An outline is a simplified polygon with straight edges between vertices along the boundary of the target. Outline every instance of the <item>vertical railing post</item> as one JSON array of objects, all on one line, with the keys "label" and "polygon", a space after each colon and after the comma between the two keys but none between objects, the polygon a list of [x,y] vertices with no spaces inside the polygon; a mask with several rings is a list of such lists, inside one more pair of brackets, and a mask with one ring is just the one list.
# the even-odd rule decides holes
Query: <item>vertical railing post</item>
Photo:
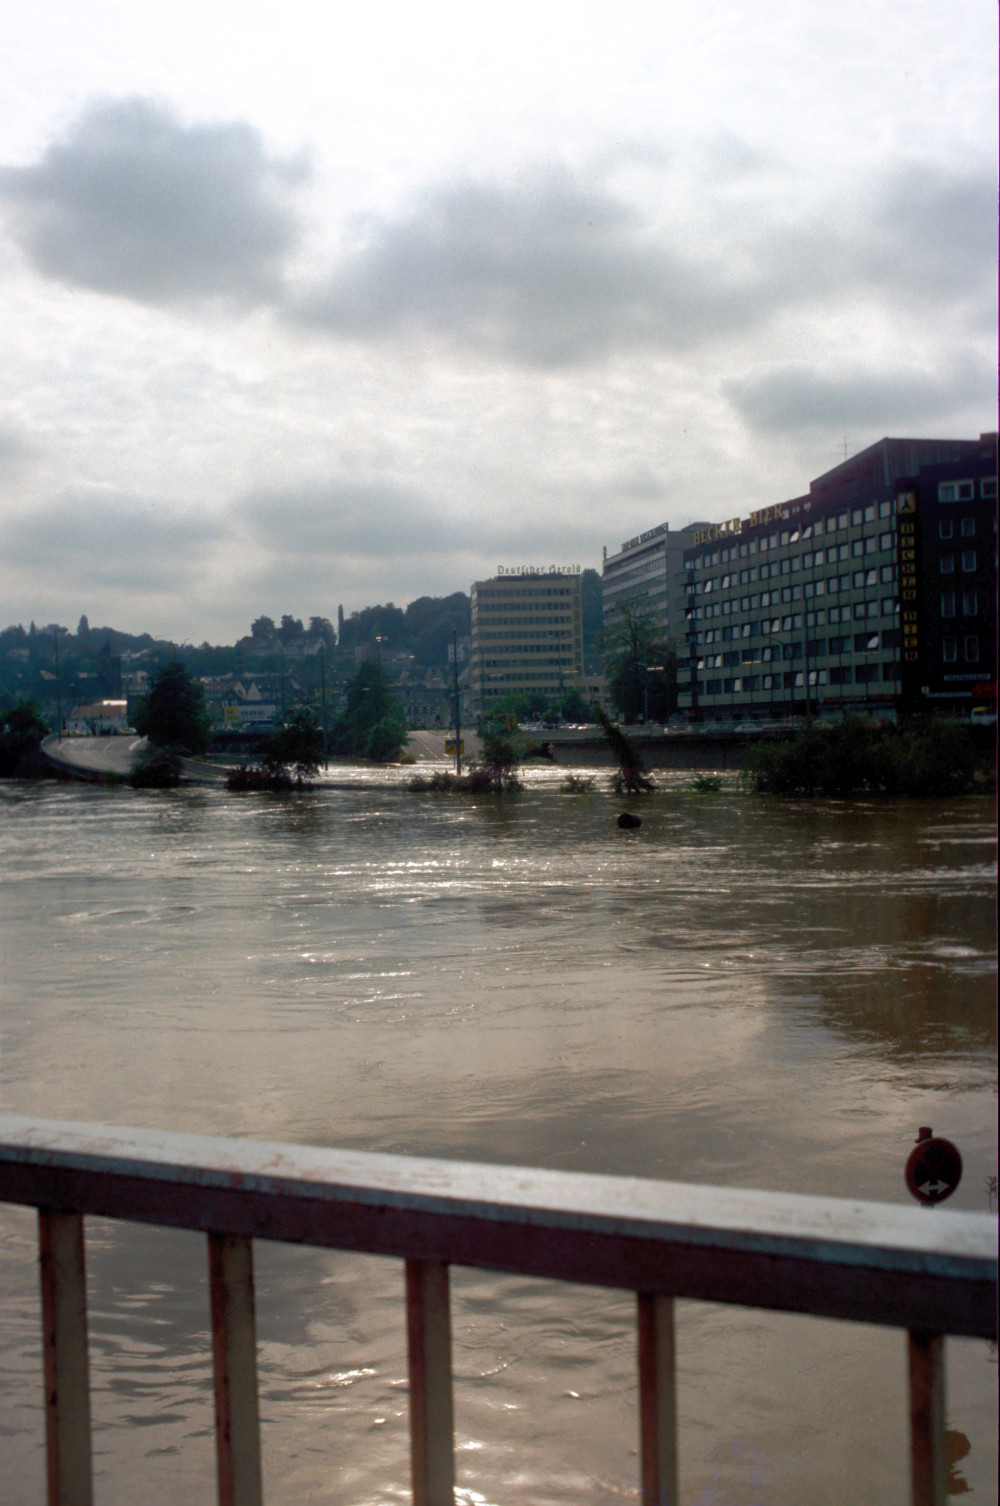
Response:
[{"label": "vertical railing post", "polygon": [[90,1423],[87,1322],[83,1222],[82,1215],[39,1209],[39,1246],[43,1335],[48,1497],[49,1506],[91,1506],[93,1498]]},{"label": "vertical railing post", "polygon": [[406,1261],[406,1281],[412,1485],[414,1506],[454,1506],[454,1432],[453,1417],[449,1270],[448,1265],[411,1259]]},{"label": "vertical railing post", "polygon": [[262,1499],[252,1245],[250,1238],[208,1233],[219,1506],[261,1506]]},{"label": "vertical railing post", "polygon": [[940,1335],[911,1331],[908,1336],[912,1498],[913,1506],[946,1506],[948,1471],[946,1447],[944,1341]]},{"label": "vertical railing post", "polygon": [[678,1472],[674,1303],[671,1297],[640,1294],[637,1300],[638,1358],[640,1405],[641,1506],[678,1506]]}]

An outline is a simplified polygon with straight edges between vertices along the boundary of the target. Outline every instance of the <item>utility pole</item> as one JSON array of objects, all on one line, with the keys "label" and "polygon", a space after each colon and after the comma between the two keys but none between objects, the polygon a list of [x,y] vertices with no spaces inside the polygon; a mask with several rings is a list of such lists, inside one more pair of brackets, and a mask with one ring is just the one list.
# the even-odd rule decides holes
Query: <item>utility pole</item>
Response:
[{"label": "utility pole", "polygon": [[453,629],[453,670],[455,737],[456,775],[461,776],[461,716],[459,682],[457,643],[457,629]]},{"label": "utility pole", "polygon": [[326,761],[328,749],[327,707],[326,696],[325,657],[325,645],[320,646],[321,708],[322,734],[322,743],[324,762]]},{"label": "utility pole", "polygon": [[57,627],[54,632],[54,643],[56,678],[57,708],[57,736],[62,737],[63,723],[61,701],[61,677],[58,644],[59,636],[59,630]]}]

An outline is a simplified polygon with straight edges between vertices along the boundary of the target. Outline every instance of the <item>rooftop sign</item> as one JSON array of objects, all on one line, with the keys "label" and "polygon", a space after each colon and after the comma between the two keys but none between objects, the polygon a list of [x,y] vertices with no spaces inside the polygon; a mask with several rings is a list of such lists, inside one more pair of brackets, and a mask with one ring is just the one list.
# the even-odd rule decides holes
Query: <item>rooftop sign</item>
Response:
[{"label": "rooftop sign", "polygon": [[760,526],[788,518],[784,503],[771,506],[758,510],[745,519],[735,518],[699,531],[694,534],[692,548]]},{"label": "rooftop sign", "polygon": [[669,524],[665,523],[632,538],[621,545],[621,553],[640,544],[644,543],[669,531]]},{"label": "rooftop sign", "polygon": [[497,576],[528,576],[567,575],[582,574],[582,568],[580,564],[571,564],[561,565],[551,564],[547,566],[537,566],[525,565],[513,567],[500,565],[497,568]]}]

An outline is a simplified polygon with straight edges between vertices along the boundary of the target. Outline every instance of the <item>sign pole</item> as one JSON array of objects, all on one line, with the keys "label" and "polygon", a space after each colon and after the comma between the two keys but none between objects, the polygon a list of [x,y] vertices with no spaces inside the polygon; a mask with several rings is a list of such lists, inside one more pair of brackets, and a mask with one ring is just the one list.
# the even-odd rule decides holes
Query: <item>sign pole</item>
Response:
[{"label": "sign pole", "polygon": [[453,629],[453,667],[455,735],[456,776],[461,776],[461,719],[457,646],[457,629]]}]

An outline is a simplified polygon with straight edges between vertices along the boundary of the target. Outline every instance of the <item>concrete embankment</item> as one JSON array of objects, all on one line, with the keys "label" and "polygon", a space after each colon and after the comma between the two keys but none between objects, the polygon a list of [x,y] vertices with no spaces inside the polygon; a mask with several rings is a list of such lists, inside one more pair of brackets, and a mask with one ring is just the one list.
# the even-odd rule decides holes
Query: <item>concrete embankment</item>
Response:
[{"label": "concrete embankment", "polygon": [[[739,770],[745,767],[751,739],[737,733],[668,733],[657,736],[635,736],[630,730],[647,768],[671,769]],[[603,767],[611,766],[607,746],[601,737],[570,737],[554,732],[544,736],[554,744],[557,762],[568,766]]]},{"label": "concrete embankment", "polygon": [[[631,728],[629,735],[633,737],[647,767],[670,769],[740,770],[744,767],[751,738],[736,732],[703,733],[683,731],[648,735]],[[610,768],[612,762],[604,738],[588,729],[553,729],[520,735],[539,744],[553,743],[556,763],[567,767]],[[445,755],[445,734],[436,730],[417,730],[410,735],[408,749],[421,761],[442,761],[454,755]],[[466,759],[478,751],[479,739],[470,729],[463,729]]]}]

